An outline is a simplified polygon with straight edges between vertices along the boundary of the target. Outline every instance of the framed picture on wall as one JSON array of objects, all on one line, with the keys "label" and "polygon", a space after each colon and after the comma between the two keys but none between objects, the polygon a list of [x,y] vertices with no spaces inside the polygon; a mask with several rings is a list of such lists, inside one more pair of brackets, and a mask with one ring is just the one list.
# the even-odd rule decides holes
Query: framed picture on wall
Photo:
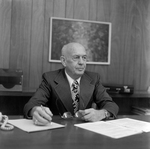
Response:
[{"label": "framed picture on wall", "polygon": [[50,26],[50,32],[49,53],[49,61],[52,62],[60,62],[61,50],[64,45],[71,42],[77,42],[82,44],[85,48],[87,52],[87,64],[101,64],[108,65],[110,64],[111,44],[111,23],[109,22],[90,21],[85,20],[69,19],[65,18],[51,17]]}]

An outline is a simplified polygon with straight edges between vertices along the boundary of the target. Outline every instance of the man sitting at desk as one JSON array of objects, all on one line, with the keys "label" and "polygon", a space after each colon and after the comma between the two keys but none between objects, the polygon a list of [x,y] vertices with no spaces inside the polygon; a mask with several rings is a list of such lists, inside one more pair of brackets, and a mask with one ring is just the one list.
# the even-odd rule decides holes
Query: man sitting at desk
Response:
[{"label": "man sitting at desk", "polygon": [[[86,121],[97,121],[110,118],[116,118],[119,109],[112,99],[108,94],[105,89],[102,85],[100,81],[100,77],[98,73],[89,72],[85,70],[86,68],[86,61],[87,57],[85,48],[81,44],[77,43],[69,43],[62,48],[61,56],[60,59],[62,64],[65,68],[54,71],[44,73],[42,77],[42,81],[39,87],[36,92],[30,100],[26,104],[24,108],[24,114],[26,118],[33,118],[33,121],[37,124],[41,124],[45,125],[52,120],[52,115],[53,117],[52,111],[58,111],[57,115],[58,114],[62,115],[66,112],[70,112],[73,116],[79,111],[81,118]],[[92,108],[92,103],[96,104],[97,108]]]}]

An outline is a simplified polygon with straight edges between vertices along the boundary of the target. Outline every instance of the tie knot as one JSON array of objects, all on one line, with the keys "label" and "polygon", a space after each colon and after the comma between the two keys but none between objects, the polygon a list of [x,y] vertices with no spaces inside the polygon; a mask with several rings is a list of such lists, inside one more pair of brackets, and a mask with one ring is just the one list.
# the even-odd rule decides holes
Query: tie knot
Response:
[{"label": "tie knot", "polygon": [[78,85],[78,81],[76,80],[74,80],[73,84]]}]

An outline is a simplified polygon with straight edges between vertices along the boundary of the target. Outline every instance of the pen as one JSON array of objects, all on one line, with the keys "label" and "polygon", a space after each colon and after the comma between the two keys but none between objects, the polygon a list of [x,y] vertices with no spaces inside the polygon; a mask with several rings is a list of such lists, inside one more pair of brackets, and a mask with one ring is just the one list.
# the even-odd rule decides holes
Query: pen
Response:
[{"label": "pen", "polygon": [[[44,109],[46,108],[41,105],[42,110],[49,115],[49,113]],[[51,121],[50,120],[50,122],[51,122]]]},{"label": "pen", "polygon": [[41,105],[42,110],[45,111],[49,116],[49,112],[48,114],[47,111],[44,109],[46,108]]}]

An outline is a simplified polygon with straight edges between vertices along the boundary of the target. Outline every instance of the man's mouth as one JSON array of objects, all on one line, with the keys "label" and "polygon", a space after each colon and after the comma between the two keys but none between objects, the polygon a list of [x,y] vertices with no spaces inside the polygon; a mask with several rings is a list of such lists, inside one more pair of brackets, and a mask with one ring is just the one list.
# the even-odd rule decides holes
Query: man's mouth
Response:
[{"label": "man's mouth", "polygon": [[83,68],[77,68],[78,71],[83,71],[85,69]]}]

